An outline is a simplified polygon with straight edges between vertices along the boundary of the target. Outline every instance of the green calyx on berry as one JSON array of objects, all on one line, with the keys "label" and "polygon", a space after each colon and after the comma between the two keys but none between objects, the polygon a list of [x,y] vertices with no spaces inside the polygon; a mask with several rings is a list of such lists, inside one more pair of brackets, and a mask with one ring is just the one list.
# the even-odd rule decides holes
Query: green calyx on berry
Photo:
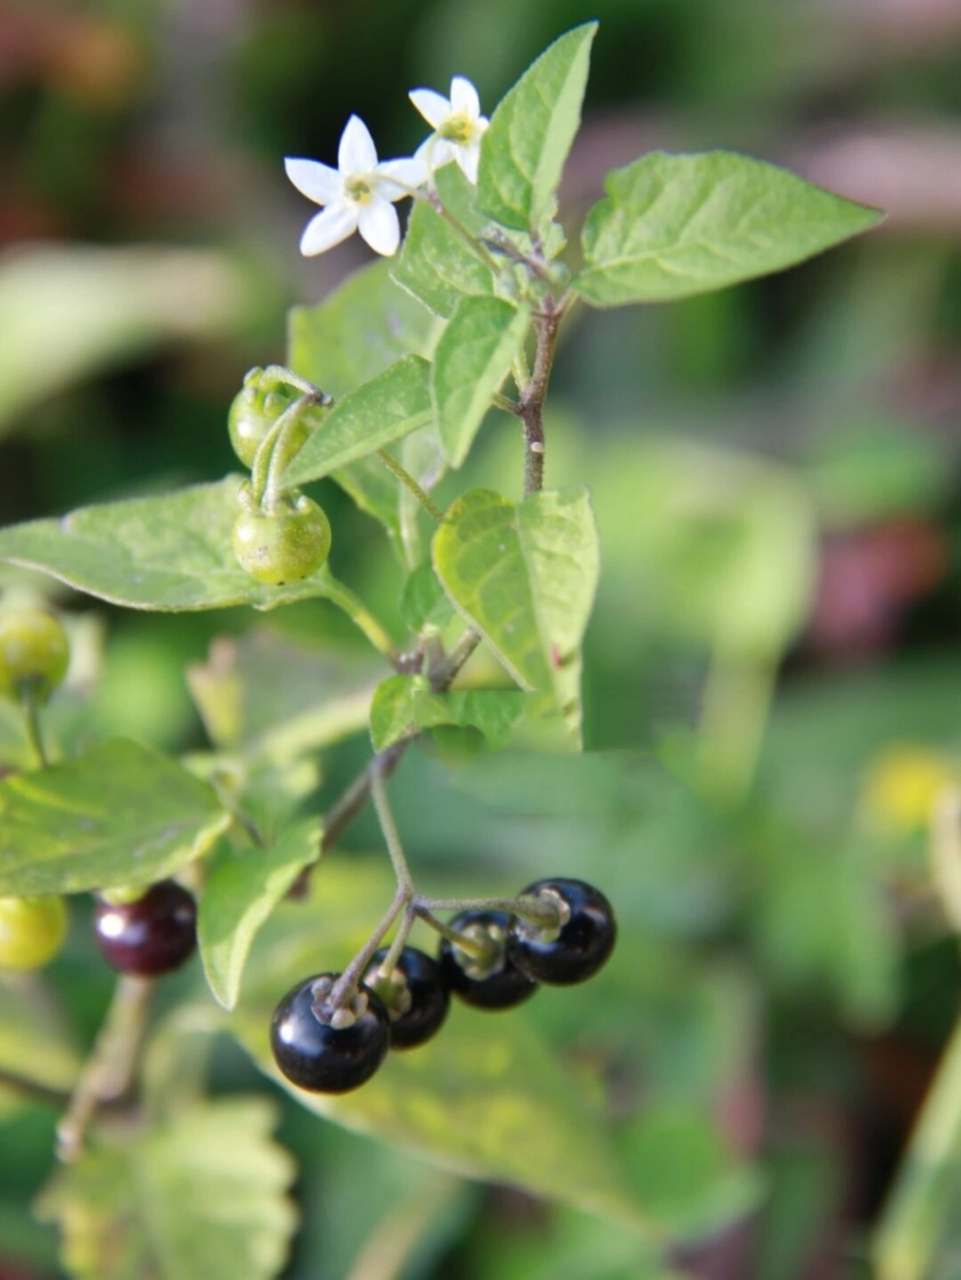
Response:
[{"label": "green calyx on berry", "polygon": [[66,673],[69,661],[69,647],[66,634],[60,622],[50,614],[42,610],[28,609],[0,618],[0,695],[16,700],[28,692],[40,702],[46,701],[53,689],[61,683]]},{"label": "green calyx on berry", "polygon": [[49,962],[61,949],[67,933],[67,916],[64,899],[54,896],[20,898],[0,897],[0,971],[9,970],[25,971],[41,967]]},{"label": "green calyx on berry", "polygon": [[[303,394],[302,390],[266,377],[263,369],[253,368],[245,376],[243,388],[236,394],[228,412],[228,429],[232,446],[239,460],[248,468],[252,468],[259,447],[275,425],[280,416],[294,404]],[[292,457],[302,446],[318,424],[317,414],[325,412],[320,406],[311,406],[304,409],[291,429],[287,444],[288,457]]]},{"label": "green calyx on berry", "polygon": [[364,984],[380,998],[389,1016],[391,1047],[395,1049],[416,1048],[435,1035],[447,1017],[450,1001],[448,987],[440,967],[432,958],[416,948],[407,946],[401,952],[392,971],[384,973],[382,967],[388,955],[386,947],[377,951],[372,958],[364,979]]},{"label": "green calyx on berry", "polygon": [[245,510],[237,517],[232,534],[232,547],[237,561],[251,577],[264,584],[277,586],[302,580],[318,570],[326,560],[331,546],[331,528],[324,511],[313,501],[302,494],[293,491],[278,498],[270,510],[252,511]]},{"label": "green calyx on berry", "polygon": [[610,902],[598,889],[580,880],[556,877],[535,882],[525,889],[522,896],[554,904],[558,907],[558,925],[553,928],[542,928],[528,920],[516,917],[512,920],[506,942],[507,955],[514,966],[534,981],[548,984],[569,985],[585,981],[600,969],[610,956],[616,941],[616,922]]},{"label": "green calyx on berry", "polygon": [[324,973],[307,979],[289,991],[276,1008],[271,1025],[271,1047],[277,1066],[286,1079],[301,1088],[316,1092],[345,1093],[365,1083],[381,1065],[390,1045],[389,1016],[377,994],[360,985],[349,1004],[331,1009],[329,999],[340,974]]},{"label": "green calyx on berry", "polygon": [[462,912],[449,922],[451,930],[479,948],[484,954],[480,957],[444,937],[439,946],[438,959],[447,987],[463,1001],[477,1008],[495,1010],[510,1008],[526,1000],[536,992],[537,984],[515,966],[507,954],[505,945],[511,917],[501,911],[472,909]]}]

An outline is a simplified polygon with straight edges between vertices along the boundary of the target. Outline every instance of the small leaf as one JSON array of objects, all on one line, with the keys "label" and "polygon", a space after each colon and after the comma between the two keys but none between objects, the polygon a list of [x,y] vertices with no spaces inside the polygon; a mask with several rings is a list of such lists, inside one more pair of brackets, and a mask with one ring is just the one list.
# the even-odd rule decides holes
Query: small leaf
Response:
[{"label": "small leaf", "polygon": [[460,690],[444,693],[433,692],[424,676],[394,676],[378,685],[371,704],[371,736],[375,750],[381,750],[401,738],[411,729],[421,730],[452,726],[480,731],[494,749],[506,745],[513,725],[522,712],[525,695],[515,690]]},{"label": "small leaf", "polygon": [[461,300],[438,343],[431,369],[431,393],[441,438],[449,461],[453,467],[460,467],[465,460],[478,430],[491,405],[491,398],[499,390],[523,344],[528,327],[528,314],[505,301],[497,298],[466,297]]},{"label": "small leaf", "polygon": [[76,1163],[59,1171],[42,1193],[36,1210],[41,1218],[61,1223],[63,1264],[77,1280],[127,1280],[148,1276],[155,1280],[271,1280],[283,1269],[297,1214],[287,1194],[296,1173],[291,1156],[268,1136],[276,1122],[275,1109],[266,1099],[238,1096],[191,1107],[151,1130],[128,1129],[120,1139],[91,1151]]},{"label": "small leaf", "polygon": [[438,628],[444,628],[453,616],[453,610],[430,562],[426,560],[411,572],[404,586],[400,604],[401,614],[404,622],[412,632],[420,632],[428,623]]},{"label": "small leaf", "polygon": [[83,592],[125,607],[164,611],[193,611],[247,604],[266,609],[297,600],[326,596],[331,590],[331,577],[325,568],[298,583],[275,587],[259,585],[238,565],[231,549],[231,532],[240,509],[236,498],[241,476],[229,476],[218,483],[194,486],[163,495],[84,507],[60,519],[41,519],[0,530],[0,559],[42,571]]},{"label": "small leaf", "polygon": [[499,104],[482,141],[477,200],[478,209],[508,227],[544,234],[554,211],[555,198],[565,161],[580,123],[580,111],[587,79],[591,44],[598,26],[593,22],[576,27],[558,39],[535,62]]},{"label": "small leaf", "polygon": [[266,849],[248,849],[240,854],[227,852],[206,883],[198,914],[198,944],[208,982],[215,997],[226,1009],[233,1009],[238,998],[244,968],[254,938],[275,907],[285,896],[301,870],[319,857],[322,829],[319,819],[308,819],[288,828],[276,844]]},{"label": "small leaf", "polygon": [[378,751],[402,738],[414,727],[413,714],[413,699],[418,689],[429,687],[424,677],[394,676],[383,681],[374,692],[370,707],[370,733],[374,749]]},{"label": "small leaf", "polygon": [[571,286],[596,307],[677,299],[714,290],[792,266],[878,223],[882,214],[808,183],[785,169],[728,152],[674,156],[656,151],[623,168],[609,173],[605,184],[608,195],[589,211],[582,234],[585,265]]},{"label": "small leaf", "polygon": [[546,695],[534,703],[542,711],[561,710],[572,738],[580,743],[580,645],[590,615],[600,569],[596,528],[587,493],[582,487],[568,490],[534,493],[518,506],[490,490],[470,490],[453,504],[433,541],[434,567],[455,607],[485,638],[520,687]]},{"label": "small leaf", "polygon": [[[494,287],[494,278],[490,268],[433,206],[425,201],[416,201],[411,215],[402,249],[392,267],[393,279],[438,315],[446,318],[452,314],[465,295],[492,295]],[[486,224],[472,210],[473,189],[456,165],[450,163],[436,174],[438,192],[444,205],[471,234],[477,235]]]},{"label": "small leaf", "polygon": [[[344,397],[363,383],[375,378],[400,358],[411,353],[429,358],[441,326],[435,316],[391,279],[386,259],[356,272],[317,307],[293,309],[290,314],[288,364],[336,398]],[[404,491],[397,480],[376,458],[367,457],[336,471],[332,477],[360,508],[384,525],[399,551],[402,543],[400,505]],[[403,442],[409,447],[423,435],[433,435],[434,427],[425,427]]]},{"label": "small leaf", "polygon": [[165,877],[205,851],[231,820],[221,807],[213,790],[166,756],[131,741],[117,740],[96,746],[73,761],[5,779],[0,785],[0,895],[28,896],[35,894],[73,893],[117,886],[143,887]]},{"label": "small leaf", "polygon": [[368,455],[428,424],[432,417],[429,387],[429,364],[419,356],[411,355],[401,358],[381,374],[352,391],[330,411],[323,426],[311,435],[300,451],[295,455],[285,473],[285,482],[296,486],[319,479],[344,466]]}]

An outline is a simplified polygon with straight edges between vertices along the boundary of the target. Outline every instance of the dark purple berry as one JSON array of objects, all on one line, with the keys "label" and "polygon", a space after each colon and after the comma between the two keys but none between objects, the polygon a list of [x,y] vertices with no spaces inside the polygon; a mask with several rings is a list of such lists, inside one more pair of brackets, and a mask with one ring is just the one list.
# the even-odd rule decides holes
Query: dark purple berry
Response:
[{"label": "dark purple berry", "polygon": [[541,901],[557,904],[561,920],[557,928],[540,928],[531,921],[518,917],[513,918],[507,938],[507,954],[515,966],[533,980],[546,984],[567,985],[582,982],[598,971],[611,955],[616,939],[616,923],[611,905],[607,898],[591,885],[576,879],[553,878],[534,882],[523,891],[522,897],[538,897]]},{"label": "dark purple berry", "polygon": [[390,1022],[391,1048],[404,1049],[416,1047],[430,1039],[440,1028],[448,1015],[450,996],[441,968],[432,957],[412,947],[404,947],[392,973],[381,977],[378,970],[389,951],[385,948],[375,953],[365,976],[365,983],[379,995],[387,1010]]},{"label": "dark purple berry", "polygon": [[149,977],[158,976],[179,967],[194,951],[196,944],[196,904],[190,893],[174,881],[168,880],[154,885],[138,900],[116,904],[98,901],[94,915],[95,937],[101,953],[108,964],[121,973]]},{"label": "dark purple berry", "polygon": [[345,1093],[365,1083],[381,1065],[390,1044],[389,1016],[377,994],[361,985],[350,1001],[338,1009],[331,1009],[328,998],[340,974],[326,973],[312,976],[290,990],[275,1009],[271,1026],[271,1047],[277,1066],[287,1079],[301,1088],[316,1092]]},{"label": "dark purple berry", "polygon": [[489,954],[483,958],[475,956],[445,938],[440,943],[439,962],[448,987],[462,1000],[477,1008],[495,1010],[510,1008],[521,1003],[534,994],[538,985],[518,970],[506,955],[505,944],[511,918],[503,911],[469,910],[461,913],[450,922],[450,927],[475,942],[487,946]]}]

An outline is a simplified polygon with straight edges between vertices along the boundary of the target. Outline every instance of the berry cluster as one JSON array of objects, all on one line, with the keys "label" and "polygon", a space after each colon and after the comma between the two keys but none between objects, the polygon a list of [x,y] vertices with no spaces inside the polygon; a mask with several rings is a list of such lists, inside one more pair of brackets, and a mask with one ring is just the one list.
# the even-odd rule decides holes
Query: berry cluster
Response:
[{"label": "berry cluster", "polygon": [[303,446],[321,419],[330,401],[313,387],[295,387],[269,370],[254,368],[247,373],[241,390],[234,399],[227,418],[231,443],[239,460],[252,471],[251,480],[243,485],[238,495],[241,508],[232,532],[232,549],[239,564],[258,582],[275,586],[300,581],[318,570],[328,558],[332,538],[329,522],[321,507],[298,490],[281,488],[280,477],[286,464]]},{"label": "berry cluster", "polygon": [[389,1048],[405,1050],[423,1044],[439,1030],[447,1016],[451,992],[477,1009],[508,1009],[531,997],[540,983],[568,985],[589,979],[609,958],[617,936],[612,905],[597,889],[577,879],[555,878],[537,881],[522,892],[515,912],[483,908],[462,911],[444,929],[437,960],[407,945],[391,963],[390,951],[381,948],[370,959],[359,982],[346,992],[339,992],[340,973],[316,974],[290,990],[274,1011],[270,1040],[278,1069],[295,1085],[314,1092],[344,1093],[366,1082],[383,1062]]}]

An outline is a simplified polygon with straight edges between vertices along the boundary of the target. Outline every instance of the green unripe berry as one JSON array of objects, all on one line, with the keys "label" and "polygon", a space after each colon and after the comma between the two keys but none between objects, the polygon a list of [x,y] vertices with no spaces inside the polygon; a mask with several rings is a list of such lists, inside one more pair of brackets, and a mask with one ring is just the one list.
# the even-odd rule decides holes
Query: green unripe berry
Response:
[{"label": "green unripe berry", "polygon": [[45,965],[59,952],[65,939],[67,928],[67,914],[63,899],[55,896],[21,898],[0,897],[0,970],[31,970]]},{"label": "green unripe berry", "polygon": [[314,501],[302,495],[286,497],[272,512],[242,512],[235,522],[232,538],[233,551],[239,564],[257,581],[269,585],[281,585],[302,580],[319,569],[327,558],[331,544],[331,530],[326,515]]},{"label": "green unripe berry", "polygon": [[0,694],[17,700],[23,687],[32,687],[38,699],[44,701],[65,676],[69,661],[69,648],[66,634],[60,622],[50,614],[40,610],[28,609],[0,618]]},{"label": "green unripe berry", "polygon": [[[228,412],[228,427],[231,443],[236,455],[246,467],[252,468],[259,447],[278,419],[303,393],[286,384],[270,384],[266,389],[261,384],[263,372],[260,368],[250,370],[246,376],[243,388],[235,397]],[[304,409],[291,429],[288,438],[289,456],[293,456],[302,446],[316,425],[316,416],[311,420],[311,409]]]}]

